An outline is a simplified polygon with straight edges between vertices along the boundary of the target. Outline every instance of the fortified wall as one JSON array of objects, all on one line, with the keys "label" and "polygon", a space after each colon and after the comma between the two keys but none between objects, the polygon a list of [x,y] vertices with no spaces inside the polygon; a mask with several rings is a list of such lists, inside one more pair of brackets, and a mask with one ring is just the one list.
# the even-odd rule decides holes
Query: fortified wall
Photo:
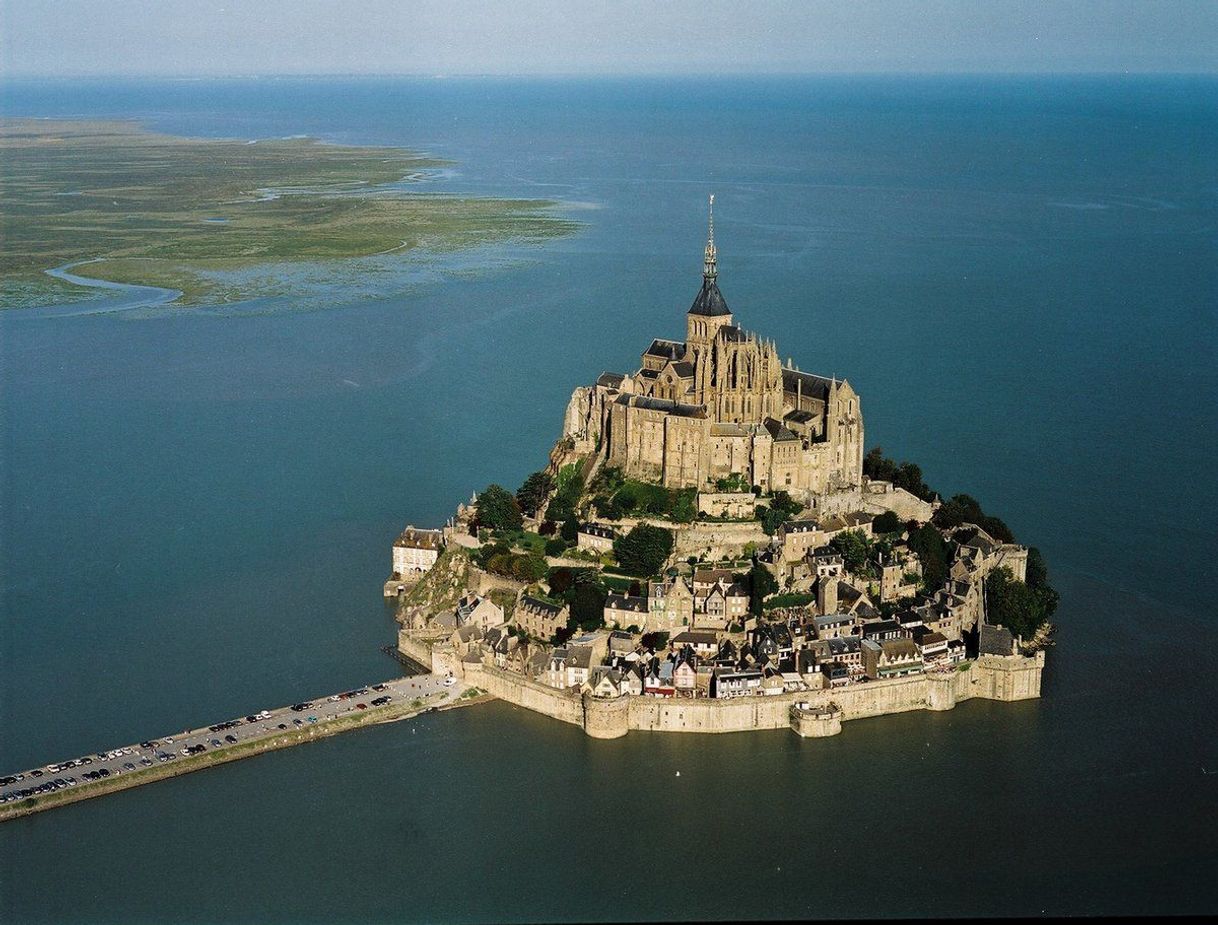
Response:
[{"label": "fortified wall", "polygon": [[1039,652],[1032,656],[984,656],[968,664],[966,669],[856,684],[837,689],[729,699],[666,699],[635,696],[601,699],[560,691],[500,669],[483,666],[480,686],[498,698],[582,728],[588,735],[598,738],[618,738],[634,729],[663,732],[721,733],[790,728],[804,736],[834,735],[845,721],[921,709],[939,711],[953,709],[957,703],[973,698],[1008,701],[1039,698],[1045,653]]}]

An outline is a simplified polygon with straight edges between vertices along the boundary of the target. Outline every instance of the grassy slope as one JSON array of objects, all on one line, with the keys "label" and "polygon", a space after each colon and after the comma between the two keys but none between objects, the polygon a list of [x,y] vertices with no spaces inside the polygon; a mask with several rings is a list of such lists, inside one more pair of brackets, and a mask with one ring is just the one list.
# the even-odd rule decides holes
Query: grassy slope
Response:
[{"label": "grassy slope", "polygon": [[0,223],[0,274],[12,304],[41,287],[62,290],[63,285],[41,275],[45,269],[73,261],[105,258],[78,270],[82,276],[184,289],[184,303],[250,296],[256,292],[220,292],[199,271],[229,270],[282,261],[311,261],[427,249],[443,252],[492,242],[533,242],[574,231],[575,224],[549,215],[547,202],[422,195],[398,187],[444,162],[399,149],[326,145],[305,139],[248,142],[178,138],[146,132],[129,123],[12,119],[0,120],[0,196],[5,204]]}]

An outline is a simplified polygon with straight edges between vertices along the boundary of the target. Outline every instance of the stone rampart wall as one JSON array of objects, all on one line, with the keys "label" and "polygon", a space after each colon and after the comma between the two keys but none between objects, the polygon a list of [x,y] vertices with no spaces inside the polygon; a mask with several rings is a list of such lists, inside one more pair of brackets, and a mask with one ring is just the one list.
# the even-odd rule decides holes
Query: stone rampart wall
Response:
[{"label": "stone rampart wall", "polygon": [[632,729],[667,732],[721,733],[793,728],[792,705],[803,702],[814,708],[835,705],[842,721],[922,709],[942,711],[973,697],[998,700],[1016,700],[1038,697],[1044,654],[1026,658],[983,657],[962,671],[926,674],[851,685],[844,688],[724,700],[635,697],[600,700],[560,691],[494,667],[483,667],[480,686],[496,697],[578,726],[597,738],[617,738]]},{"label": "stone rampart wall", "polygon": [[578,695],[558,690],[526,679],[521,675],[491,666],[483,666],[480,687],[494,696],[506,701],[583,728],[584,724],[584,713],[583,702]]},{"label": "stone rampart wall", "polygon": [[404,655],[420,664],[430,672],[433,668],[431,648],[429,643],[414,636],[409,631],[400,629],[398,635],[398,650]]}]

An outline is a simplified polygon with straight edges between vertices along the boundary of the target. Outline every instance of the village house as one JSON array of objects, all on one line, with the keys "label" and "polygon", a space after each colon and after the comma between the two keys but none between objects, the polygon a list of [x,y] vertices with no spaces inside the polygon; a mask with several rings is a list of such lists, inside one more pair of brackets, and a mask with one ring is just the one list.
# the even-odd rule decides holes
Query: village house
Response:
[{"label": "village house", "polygon": [[430,570],[437,560],[443,548],[443,531],[437,530],[416,529],[413,525],[409,525],[393,543],[393,577],[402,579],[416,578]]},{"label": "village house", "polygon": [[864,639],[861,644],[864,668],[868,678],[876,679],[898,677],[922,671],[923,665],[913,640],[908,638],[886,638],[881,641],[874,639]]},{"label": "village house", "polygon": [[829,639],[854,634],[855,622],[853,615],[836,613],[814,617],[813,621],[816,639]]},{"label": "village house", "polygon": [[678,696],[695,696],[697,674],[696,669],[696,662],[691,658],[680,657],[675,661],[673,669],[673,684]]},{"label": "village house", "polygon": [[716,668],[713,673],[711,684],[711,697],[718,699],[727,699],[752,695],[759,692],[763,679],[762,671],[754,669],[737,670],[722,668]]},{"label": "village house", "polygon": [[653,662],[644,675],[644,694],[652,697],[671,698],[676,694],[673,672],[673,663],[669,660],[653,660]]},{"label": "village house", "polygon": [[529,595],[521,595],[514,610],[512,622],[536,639],[549,639],[557,633],[558,629],[566,626],[569,616],[569,606],[553,604]]},{"label": "village house", "polygon": [[950,656],[947,639],[941,634],[920,626],[913,631],[912,638],[918,654],[925,666],[930,667],[944,665],[949,663]]},{"label": "village house", "polygon": [[600,554],[612,553],[616,532],[610,527],[602,524],[590,523],[579,527],[577,535],[577,548]]},{"label": "village house", "polygon": [[603,616],[605,624],[610,627],[624,627],[635,626],[641,628],[646,627],[648,623],[649,601],[646,597],[609,593],[606,598],[603,611]]},{"label": "village house", "polygon": [[472,624],[480,627],[485,630],[504,623],[504,610],[488,597],[484,597],[470,593],[462,597],[458,602],[455,609],[457,625],[464,626]]},{"label": "village house", "polygon": [[669,641],[675,652],[685,646],[690,646],[698,657],[705,657],[713,655],[718,652],[719,646],[717,634],[709,631],[693,630],[679,633]]},{"label": "village house", "polygon": [[670,581],[649,581],[649,590],[646,625],[645,629],[649,632],[670,632],[692,625],[694,614],[694,594],[684,578],[675,575]]}]

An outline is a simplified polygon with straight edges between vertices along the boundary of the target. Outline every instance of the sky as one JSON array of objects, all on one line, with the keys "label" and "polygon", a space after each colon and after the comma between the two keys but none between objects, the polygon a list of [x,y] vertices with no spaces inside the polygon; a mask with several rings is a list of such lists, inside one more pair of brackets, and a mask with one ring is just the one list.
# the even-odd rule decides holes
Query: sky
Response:
[{"label": "sky", "polygon": [[599,75],[917,72],[921,73],[1218,72],[1218,0],[703,0],[270,0],[0,0],[0,76],[223,76],[319,74],[518,75],[578,74]]}]

